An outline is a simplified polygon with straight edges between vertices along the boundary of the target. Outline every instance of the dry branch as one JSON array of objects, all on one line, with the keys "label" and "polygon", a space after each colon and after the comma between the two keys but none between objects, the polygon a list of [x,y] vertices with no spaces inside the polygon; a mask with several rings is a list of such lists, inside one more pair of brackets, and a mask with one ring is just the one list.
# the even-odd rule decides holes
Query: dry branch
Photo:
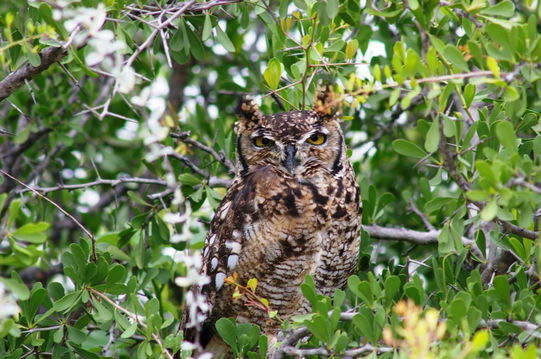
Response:
[{"label": "dry branch", "polygon": [[[166,181],[155,179],[149,178],[129,177],[112,180],[108,179],[101,179],[101,178],[91,182],[76,184],[65,185],[63,184],[55,186],[49,187],[33,187],[33,189],[39,191],[45,193],[61,190],[71,190],[82,189],[96,186],[101,185],[109,185],[114,187],[120,184],[129,183],[150,184],[163,186],[167,185]],[[33,190],[32,189],[26,188],[17,191],[21,193]]]},{"label": "dry branch", "polygon": [[191,132],[188,131],[175,133],[170,134],[170,136],[183,142],[191,145],[209,154],[222,164],[228,169],[231,174],[235,174],[236,170],[236,167],[232,161],[226,157],[226,155],[222,152],[217,153],[213,148],[206,145],[189,137]]},{"label": "dry branch", "polygon": [[[439,230],[433,230],[426,232],[417,231],[404,228],[383,227],[375,225],[363,225],[362,229],[368,233],[372,238],[382,240],[400,240],[410,242],[415,244],[424,245],[434,244],[438,243],[438,237],[441,231]],[[474,241],[466,237],[462,237],[462,242],[464,246],[470,247],[473,253],[480,258],[484,258]]]}]

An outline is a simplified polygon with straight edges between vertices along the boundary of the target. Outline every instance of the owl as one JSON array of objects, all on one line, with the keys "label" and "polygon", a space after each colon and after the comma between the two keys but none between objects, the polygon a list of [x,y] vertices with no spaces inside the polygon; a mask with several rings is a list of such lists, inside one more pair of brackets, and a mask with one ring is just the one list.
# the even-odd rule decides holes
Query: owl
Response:
[{"label": "owl", "polygon": [[357,260],[362,209],[359,190],[352,167],[347,158],[344,138],[337,115],[328,109],[333,94],[327,89],[317,96],[314,109],[264,115],[252,100],[244,99],[238,107],[237,138],[237,174],[220,205],[211,223],[204,247],[202,273],[210,277],[210,283],[197,290],[207,298],[211,308],[201,339],[203,346],[211,337],[214,344],[208,344],[206,350],[217,345],[217,334],[213,333],[215,321],[222,317],[232,317],[241,322],[247,322],[259,325],[263,333],[274,335],[278,332],[280,323],[259,306],[247,305],[246,301],[234,298],[235,285],[228,284],[227,278],[233,276],[237,284],[244,285],[251,279],[257,279],[256,296],[268,300],[268,310],[277,312],[277,316],[282,319],[309,311],[309,304],[300,291],[300,286],[307,275],[312,275],[317,291],[330,296],[336,288],[343,288],[349,275],[354,272]]}]

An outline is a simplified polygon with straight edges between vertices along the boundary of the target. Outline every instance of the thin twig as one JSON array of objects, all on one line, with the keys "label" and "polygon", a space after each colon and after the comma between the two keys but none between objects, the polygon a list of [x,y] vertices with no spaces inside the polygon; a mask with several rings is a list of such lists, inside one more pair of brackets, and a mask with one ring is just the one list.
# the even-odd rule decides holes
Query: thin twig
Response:
[{"label": "thin twig", "polygon": [[56,330],[64,326],[62,325],[56,325],[54,326],[37,328],[33,328],[26,330],[21,331],[21,333],[26,334],[32,333],[45,331],[49,331]]},{"label": "thin twig", "polygon": [[509,184],[512,186],[521,186],[526,188],[530,190],[539,194],[541,194],[541,187],[539,187],[535,185],[525,181],[524,178],[514,178],[516,179],[512,179]]},{"label": "thin twig", "polygon": [[431,231],[435,230],[434,226],[431,224],[426,215],[418,209],[413,200],[414,199],[410,199],[409,204],[412,211],[420,217],[424,224],[426,228],[430,231]]},{"label": "thin twig", "polygon": [[130,177],[125,178],[121,178],[113,180],[109,179],[101,179],[101,178],[91,182],[76,184],[69,184],[67,185],[63,184],[51,187],[36,187],[23,189],[18,191],[18,193],[22,193],[35,190],[43,193],[47,193],[60,190],[71,190],[82,189],[96,186],[101,185],[109,185],[114,187],[122,183],[129,183],[150,184],[163,186],[167,185],[166,181],[157,179],[148,178]]},{"label": "thin twig", "polygon": [[227,158],[223,152],[219,153],[212,148],[204,144],[189,137],[190,135],[190,131],[185,132],[171,133],[170,136],[183,142],[191,145],[209,154],[226,167],[232,175],[236,172],[236,167],[232,161]]},{"label": "thin twig", "polygon": [[9,178],[17,182],[21,185],[34,193],[34,194],[50,203],[54,206],[75,223],[78,227],[82,229],[85,234],[89,237],[91,241],[93,262],[97,262],[96,247],[95,238],[90,231],[83,226],[77,219],[52,200],[47,197],[10,174],[1,169],[0,168],[0,173]]},{"label": "thin twig", "polygon": [[[106,301],[115,308],[120,311],[124,313],[141,325],[143,328],[147,329],[147,325],[144,323],[144,319],[145,318],[133,313],[119,305],[109,298],[108,296],[101,292],[92,288],[88,288],[89,291],[94,294]],[[175,359],[169,352],[165,346],[162,340],[158,335],[153,332],[152,335],[153,339],[157,342],[161,349],[163,354],[169,359]]]}]

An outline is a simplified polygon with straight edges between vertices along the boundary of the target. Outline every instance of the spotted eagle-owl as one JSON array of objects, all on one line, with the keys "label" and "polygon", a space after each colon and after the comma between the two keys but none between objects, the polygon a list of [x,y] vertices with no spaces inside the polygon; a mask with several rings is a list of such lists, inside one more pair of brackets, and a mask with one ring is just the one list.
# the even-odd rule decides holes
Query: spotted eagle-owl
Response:
[{"label": "spotted eagle-owl", "polygon": [[269,115],[263,115],[253,101],[246,99],[238,106],[237,149],[238,165],[236,177],[219,207],[211,223],[204,247],[202,272],[210,277],[210,283],[202,288],[202,293],[207,296],[211,309],[206,327],[212,330],[214,322],[222,316],[259,325],[264,333],[271,334],[278,332],[279,322],[260,309],[233,298],[235,287],[224,282],[226,278],[236,273],[237,283],[246,284],[249,279],[257,278],[256,295],[267,299],[271,311],[277,311],[279,318],[285,318],[307,311],[310,307],[299,289],[306,275],[312,275],[318,292],[329,295],[337,288],[343,288],[349,275],[354,272],[358,252],[361,217],[361,206],[359,190],[352,167],[347,158],[344,138],[336,114],[329,110],[330,90],[319,94],[313,111],[293,111]]}]

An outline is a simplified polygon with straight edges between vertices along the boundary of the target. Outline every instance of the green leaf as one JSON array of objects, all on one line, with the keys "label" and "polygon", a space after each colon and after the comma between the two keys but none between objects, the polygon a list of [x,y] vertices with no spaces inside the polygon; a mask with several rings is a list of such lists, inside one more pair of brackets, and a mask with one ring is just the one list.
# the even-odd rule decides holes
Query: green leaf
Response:
[{"label": "green leaf", "polygon": [[480,190],[472,190],[466,194],[468,198],[469,199],[473,201],[484,201],[488,199],[490,195],[490,193],[486,191]]},{"label": "green leaf", "polygon": [[205,20],[203,29],[202,34],[202,38],[201,36],[202,41],[205,41],[209,39],[212,32],[212,25],[211,21],[210,14],[207,12],[205,16]]},{"label": "green leaf", "polygon": [[480,12],[481,14],[491,16],[500,16],[508,18],[513,16],[513,15],[515,11],[515,6],[512,1],[508,0],[504,0],[495,4],[495,5],[484,9]]},{"label": "green leaf", "polygon": [[401,284],[400,278],[397,276],[391,275],[386,278],[384,284],[385,296],[386,298],[389,302],[393,300],[399,292]]},{"label": "green leaf", "polygon": [[204,47],[199,36],[194,33],[189,27],[186,27],[186,31],[188,40],[190,45],[189,46],[191,54],[198,60],[202,61],[205,57],[205,52]]},{"label": "green leaf", "polygon": [[348,285],[349,289],[361,299],[367,306],[371,308],[374,303],[374,294],[372,293],[372,289],[370,285],[367,281],[360,281],[357,276],[352,276],[348,278]]},{"label": "green leaf", "polygon": [[392,147],[394,151],[402,155],[415,158],[422,158],[428,154],[415,144],[407,140],[402,139],[398,139],[392,142]]},{"label": "green leaf", "polygon": [[38,53],[34,52],[33,50],[29,49],[27,53],[27,56],[29,61],[32,66],[37,67],[41,65],[41,58]]},{"label": "green leaf", "polygon": [[526,252],[524,247],[522,243],[517,239],[513,237],[509,237],[509,241],[513,248],[515,252],[522,260],[527,261],[530,254]]},{"label": "green leaf", "polygon": [[144,200],[139,194],[133,191],[128,191],[127,193],[131,200],[138,204],[151,207],[152,205]]},{"label": "green leaf", "polygon": [[496,128],[496,134],[499,140],[505,149],[512,153],[517,151],[516,141],[517,139],[513,125],[508,121],[504,120],[497,123]]},{"label": "green leaf", "polygon": [[63,312],[71,308],[76,305],[79,300],[80,300],[82,292],[80,291],[75,291],[69,293],[59,300],[54,303],[53,305],[53,309],[57,312]]},{"label": "green leaf", "polygon": [[134,335],[138,327],[137,322],[134,321],[134,322],[130,324],[128,328],[122,333],[121,338],[124,339],[130,338],[130,337]]},{"label": "green leaf", "polygon": [[475,166],[479,173],[481,177],[485,180],[492,186],[496,186],[498,181],[493,171],[491,165],[486,161],[482,160],[478,160],[475,162]]},{"label": "green leaf", "polygon": [[215,27],[216,31],[216,35],[218,40],[221,44],[226,50],[227,51],[232,53],[236,51],[235,47],[225,32],[223,31],[219,25]]},{"label": "green leaf", "polygon": [[305,325],[316,338],[325,343],[328,343],[330,340],[330,334],[328,328],[328,321],[320,315],[322,314],[317,314],[312,320],[304,323]]},{"label": "green leaf", "polygon": [[282,69],[280,61],[276,58],[272,58],[268,63],[267,68],[264,72],[264,78],[267,83],[272,90],[276,90],[279,85],[281,77]]},{"label": "green leaf", "polygon": [[301,291],[303,294],[312,305],[313,306],[317,300],[317,294],[315,288],[315,284],[312,277],[308,274],[305,278],[305,279],[301,285]]},{"label": "green leaf", "polygon": [[518,98],[519,100],[520,95],[518,91],[515,87],[511,86],[506,86],[505,89],[504,96],[504,100],[507,102],[512,102],[517,100]]},{"label": "green leaf", "polygon": [[391,93],[391,94],[389,98],[389,106],[394,106],[397,102],[399,98],[401,91],[401,89],[399,88],[395,88]]},{"label": "green leaf", "polygon": [[223,340],[232,348],[234,352],[238,352],[236,337],[236,326],[232,318],[221,318],[215,323],[215,327],[218,333]]},{"label": "green leaf", "polygon": [[93,297],[92,304],[96,310],[95,319],[99,322],[101,323],[106,322],[112,319],[113,317],[112,313],[106,308],[104,304],[101,303],[98,299],[94,298]]},{"label": "green leaf", "polygon": [[38,244],[46,242],[47,236],[43,232],[49,228],[49,223],[41,222],[36,223],[32,223],[26,224],[19,228],[10,234],[12,235],[15,239],[26,242]]},{"label": "green leaf", "polygon": [[17,299],[22,300],[27,300],[30,296],[30,292],[19,276],[16,272],[12,272],[12,278],[4,278],[0,277],[0,282],[2,282],[6,288],[14,294]]},{"label": "green leaf", "polygon": [[198,178],[193,175],[188,173],[185,173],[178,176],[178,180],[181,184],[189,186],[193,186],[201,184],[201,179]]},{"label": "green leaf", "polygon": [[410,107],[412,100],[419,95],[421,91],[421,87],[420,86],[416,86],[413,90],[407,93],[403,98],[400,103],[400,106],[405,110]]},{"label": "green leaf", "polygon": [[496,200],[492,200],[484,207],[480,214],[481,218],[486,221],[490,221],[496,217],[497,212],[498,208]]},{"label": "green leaf", "polygon": [[339,0],[327,0],[326,2],[326,6],[327,16],[330,18],[328,19],[333,19],[337,16],[339,9],[340,3],[339,5]]},{"label": "green leaf", "polygon": [[463,95],[464,97],[465,106],[468,108],[470,107],[475,95],[476,90],[476,86],[473,84],[470,83],[465,86]]},{"label": "green leaf", "polygon": [[426,136],[425,143],[424,145],[426,150],[431,153],[436,151],[438,148],[439,143],[440,139],[439,124],[439,117],[436,117],[432,123]]},{"label": "green leaf", "polygon": [[458,69],[464,72],[468,72],[469,68],[466,61],[465,62],[464,57],[462,53],[455,47],[451,45],[447,45],[444,50],[444,57],[452,64]]}]

